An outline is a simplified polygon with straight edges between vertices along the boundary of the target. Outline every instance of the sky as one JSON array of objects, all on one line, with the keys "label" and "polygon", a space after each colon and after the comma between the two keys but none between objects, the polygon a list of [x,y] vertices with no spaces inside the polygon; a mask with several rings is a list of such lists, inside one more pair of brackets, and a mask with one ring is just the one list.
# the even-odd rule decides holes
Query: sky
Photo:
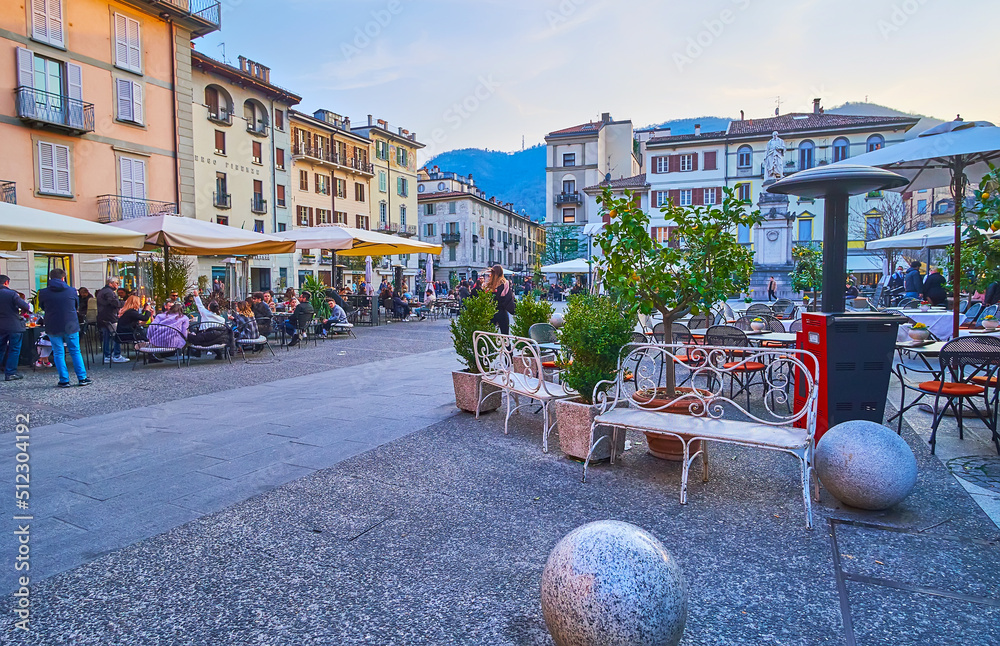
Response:
[{"label": "sky", "polygon": [[737,117],[742,109],[748,118],[773,115],[780,102],[781,112],[808,111],[815,96],[828,108],[850,101],[868,101],[927,116],[1000,121],[1000,87],[993,69],[997,0],[223,0],[223,29],[196,41],[198,50],[215,57],[234,62],[240,54],[271,68],[271,81],[304,97],[298,109],[309,112],[322,108],[350,117],[355,125],[366,122],[368,113],[414,132],[426,146],[422,159],[447,150],[471,147],[510,151],[542,142],[546,132],[598,119],[603,111],[640,127],[677,118],[705,116]]}]

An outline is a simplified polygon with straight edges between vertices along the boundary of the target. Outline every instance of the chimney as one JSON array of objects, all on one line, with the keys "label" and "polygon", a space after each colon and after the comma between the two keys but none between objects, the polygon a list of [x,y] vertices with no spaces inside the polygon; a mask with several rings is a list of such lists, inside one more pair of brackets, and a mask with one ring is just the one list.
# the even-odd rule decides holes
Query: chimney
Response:
[{"label": "chimney", "polygon": [[740,110],[740,120],[741,122],[744,121],[744,110]]},{"label": "chimney", "polygon": [[611,122],[611,118],[610,113],[606,112],[602,114],[602,123],[606,124]]},{"label": "chimney", "polygon": [[369,127],[373,126],[373,115],[369,114],[367,116],[368,121],[368,125]]},{"label": "chimney", "polygon": [[701,132],[701,125],[699,124],[695,124],[694,127],[694,132],[695,136],[700,136]]},{"label": "chimney", "polygon": [[813,114],[815,115],[819,115],[820,113],[820,105],[821,99],[819,98],[814,98],[813,101]]},{"label": "chimney", "polygon": [[398,127],[398,134],[402,136],[403,134],[404,136],[404,132],[402,127]]},{"label": "chimney", "polygon": [[470,186],[475,186],[475,182],[472,173],[470,173],[468,177],[468,182]]}]

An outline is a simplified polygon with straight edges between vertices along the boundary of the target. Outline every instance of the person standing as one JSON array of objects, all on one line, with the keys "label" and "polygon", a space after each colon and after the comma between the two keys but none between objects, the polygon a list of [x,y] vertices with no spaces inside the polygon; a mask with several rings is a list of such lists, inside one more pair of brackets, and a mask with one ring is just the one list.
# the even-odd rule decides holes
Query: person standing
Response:
[{"label": "person standing", "polygon": [[47,287],[38,291],[39,303],[44,313],[45,331],[51,342],[53,360],[59,377],[57,388],[71,388],[65,354],[68,352],[80,386],[90,385],[92,381],[87,374],[79,343],[80,324],[78,315],[79,301],[77,290],[67,284],[65,270],[57,268],[49,271]]},{"label": "person standing", "polygon": [[932,267],[929,274],[924,281],[923,288],[923,294],[925,299],[929,301],[932,305],[940,305],[945,303],[947,299],[946,281],[941,273],[939,268]]},{"label": "person standing", "polygon": [[775,277],[771,276],[768,282],[767,290],[768,294],[768,301],[770,302],[777,299],[777,283]]},{"label": "person standing", "polygon": [[484,286],[484,290],[492,293],[497,307],[497,311],[492,320],[502,334],[508,335],[510,323],[509,316],[515,313],[516,305],[510,283],[504,277],[504,271],[502,265],[496,264],[491,268],[489,278]]},{"label": "person standing", "polygon": [[902,266],[897,266],[895,272],[891,275],[887,285],[889,290],[894,290],[902,288],[904,285],[904,270]]},{"label": "person standing", "polygon": [[916,261],[911,262],[910,267],[906,272],[904,278],[904,289],[906,298],[920,298],[923,290],[923,280],[920,273],[920,269],[922,265],[921,261]]},{"label": "person standing", "polygon": [[129,362],[127,358],[121,356],[121,350],[120,343],[117,338],[117,326],[119,318],[119,310],[123,306],[117,292],[120,282],[117,277],[112,277],[107,280],[106,285],[95,294],[98,310],[96,324],[101,331],[103,351],[103,364]]},{"label": "person standing", "polygon": [[5,275],[0,275],[0,358],[6,353],[6,362],[4,366],[5,381],[13,381],[23,379],[23,375],[19,374],[17,370],[23,335],[25,328],[22,313],[30,312],[30,306],[17,292],[9,288],[9,277]]}]

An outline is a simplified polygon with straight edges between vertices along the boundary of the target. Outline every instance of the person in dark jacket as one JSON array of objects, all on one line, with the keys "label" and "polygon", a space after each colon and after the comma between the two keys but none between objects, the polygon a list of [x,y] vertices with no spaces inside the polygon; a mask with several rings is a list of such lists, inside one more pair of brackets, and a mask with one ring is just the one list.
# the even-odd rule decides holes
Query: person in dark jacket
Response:
[{"label": "person in dark jacket", "polygon": [[17,371],[23,334],[25,328],[22,313],[30,312],[30,306],[17,292],[9,288],[9,277],[5,275],[0,275],[0,359],[2,359],[6,350],[6,362],[4,366],[5,381],[14,381],[24,378]]},{"label": "person in dark jacket", "polygon": [[395,317],[403,319],[409,319],[411,312],[411,306],[400,297],[398,293],[393,293],[391,297],[391,304]]},{"label": "person in dark jacket", "polygon": [[932,268],[930,273],[924,281],[923,288],[923,294],[925,299],[930,301],[931,305],[940,305],[945,303],[947,299],[946,281],[940,272],[940,268]]},{"label": "person in dark jacket", "polygon": [[920,298],[923,288],[923,280],[920,271],[922,263],[914,260],[911,264],[904,277],[904,285],[905,297],[910,298]]},{"label": "person in dark jacket", "polygon": [[49,271],[47,287],[39,290],[38,295],[40,308],[44,311],[44,319],[45,331],[51,342],[53,362],[56,368],[59,379],[56,387],[65,388],[71,387],[65,356],[68,351],[80,386],[90,385],[92,381],[87,374],[79,343],[80,324],[79,319],[79,302],[77,290],[67,284],[65,270],[57,268]]},{"label": "person in dark jacket", "polygon": [[150,322],[154,315],[153,306],[149,303],[143,306],[139,297],[133,294],[126,298],[120,310],[117,328],[119,341],[129,342],[146,341],[145,329],[139,324]]},{"label": "person in dark jacket", "polygon": [[497,312],[491,321],[499,328],[501,334],[508,335],[510,323],[509,315],[516,313],[512,286],[504,277],[504,271],[501,265],[497,264],[491,268],[489,277],[484,286],[484,290],[493,293],[497,308]]},{"label": "person in dark jacket", "polygon": [[308,325],[315,316],[315,310],[310,301],[310,294],[307,292],[301,292],[298,297],[298,304],[295,308],[292,314],[286,322],[286,328],[291,334],[291,338],[287,346],[296,346],[300,341],[300,330],[305,330]]},{"label": "person in dark jacket", "polygon": [[1000,283],[994,281],[987,286],[984,296],[984,306],[994,305],[995,304],[1000,303]]},{"label": "person in dark jacket", "polygon": [[904,270],[902,266],[898,266],[895,272],[890,277],[887,286],[889,290],[896,290],[904,286]]},{"label": "person in dark jacket", "polygon": [[265,301],[262,293],[256,292],[251,295],[251,308],[254,316],[257,321],[258,328],[261,334],[267,336],[271,331],[271,324],[274,314],[270,307]]},{"label": "person in dark jacket", "polygon": [[120,283],[118,277],[110,277],[105,286],[95,294],[98,310],[96,324],[101,331],[104,360],[104,364],[128,362],[127,358],[121,356],[121,347],[116,335],[120,309],[122,304],[117,291]]}]

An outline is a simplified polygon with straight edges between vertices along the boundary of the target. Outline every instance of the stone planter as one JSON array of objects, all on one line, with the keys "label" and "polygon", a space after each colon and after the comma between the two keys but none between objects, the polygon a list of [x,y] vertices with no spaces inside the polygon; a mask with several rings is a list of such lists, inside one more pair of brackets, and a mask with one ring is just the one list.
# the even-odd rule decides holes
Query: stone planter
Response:
[{"label": "stone planter", "polygon": [[[664,388],[658,388],[653,391],[641,391],[635,394],[633,398],[641,408],[657,410],[677,414],[691,414],[690,406],[695,400],[683,400],[674,404],[667,406],[676,397],[670,397]],[[680,440],[670,437],[653,433],[647,433],[646,436],[649,453],[656,458],[673,461],[683,461],[683,445]],[[700,441],[692,444],[689,450],[693,453],[700,450]],[[692,392],[692,388],[680,387],[675,389],[679,393]],[[703,394],[707,396],[712,393],[702,390]]]},{"label": "stone planter", "polygon": [[983,328],[989,330],[994,330],[1000,327],[1000,321],[994,319],[990,320],[983,319],[982,324]]},{"label": "stone planter", "polygon": [[930,305],[920,305],[918,309],[922,312],[929,312],[930,310]]},{"label": "stone planter", "polygon": [[[476,413],[479,402],[479,389],[482,378],[481,374],[464,371],[453,371],[453,382],[455,393],[456,403],[459,409],[472,413]],[[500,389],[490,384],[485,384],[482,390],[483,396],[491,395],[482,405],[478,412],[482,413],[494,411],[500,406],[502,397],[498,394]]]},{"label": "stone planter", "polygon": [[764,330],[765,326],[764,322],[751,322],[750,325],[751,329],[755,332],[760,332]]},{"label": "stone planter", "polygon": [[[598,405],[588,405],[578,400],[558,400],[554,402],[554,410],[558,430],[560,449],[567,456],[580,460],[585,460],[590,449],[591,425],[599,410]],[[608,460],[611,454],[610,438],[597,446],[591,459],[593,461]],[[621,456],[624,450],[625,432],[619,432],[615,454]],[[612,434],[611,427],[597,426],[594,439]]]},{"label": "stone planter", "polygon": [[930,338],[930,333],[929,329],[914,329],[910,328],[912,329],[907,330],[907,334],[912,341],[921,342],[926,341]]}]

